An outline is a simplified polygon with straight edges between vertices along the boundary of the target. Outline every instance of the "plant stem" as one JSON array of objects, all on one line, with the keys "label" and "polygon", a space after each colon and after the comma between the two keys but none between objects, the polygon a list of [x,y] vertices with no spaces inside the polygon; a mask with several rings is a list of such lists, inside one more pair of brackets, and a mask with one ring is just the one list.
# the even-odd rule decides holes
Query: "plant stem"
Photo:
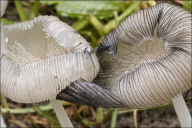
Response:
[{"label": "plant stem", "polygon": [[[33,113],[36,111],[32,108],[13,108],[15,109],[9,108],[10,109],[6,108],[1,108],[1,112],[4,113],[6,113],[8,111],[12,114],[24,114],[30,112],[28,113]],[[47,104],[49,105],[45,105],[39,106],[40,109],[44,111],[53,109],[51,105],[52,104]],[[62,105],[65,106],[71,105],[72,103],[67,102],[63,101],[61,101]]]},{"label": "plant stem", "polygon": [[21,20],[22,21],[27,21],[28,19],[23,8],[21,1],[18,1],[14,0],[14,3],[18,12],[19,16]]},{"label": "plant stem", "polygon": [[125,11],[126,9],[126,5],[121,1],[115,1],[115,2],[119,7],[121,10],[121,11]]},{"label": "plant stem", "polygon": [[95,125],[99,125],[97,123],[89,120],[90,119],[84,118],[83,119],[81,122],[84,124],[89,127],[93,127]]},{"label": "plant stem", "polygon": [[72,26],[76,31],[79,31],[86,27],[89,23],[90,22],[86,19],[81,19],[77,20],[74,24],[73,22]]},{"label": "plant stem", "polygon": [[100,124],[103,122],[103,108],[97,108],[97,112],[96,121],[99,125]]},{"label": "plant stem", "polygon": [[98,32],[100,35],[101,36],[103,37],[105,34],[103,30],[103,26],[104,27],[102,23],[93,15],[90,15],[89,20],[90,22],[93,26]]},{"label": "plant stem", "polygon": [[104,26],[103,31],[106,33],[104,34],[108,34],[111,30],[115,28],[116,26],[115,20],[112,20],[110,21]]},{"label": "plant stem", "polygon": [[51,103],[56,114],[59,121],[61,125],[61,127],[66,127],[70,128],[74,126],[72,124],[64,109],[60,101],[58,100],[52,100]]},{"label": "plant stem", "polygon": [[133,2],[131,1],[125,1],[125,5],[128,6]]},{"label": "plant stem", "polygon": [[118,17],[119,22],[120,22],[125,19],[128,15],[130,15],[133,10],[138,6],[139,6],[140,1],[133,1],[129,7]]},{"label": "plant stem", "polygon": [[[174,105],[171,103],[166,103],[168,104],[164,104],[157,106],[146,108],[141,109],[137,109],[137,111],[140,111],[149,110],[161,108],[171,107]],[[130,109],[128,110],[124,110],[118,111],[118,114],[131,113],[135,110],[134,109]],[[191,97],[189,97],[184,100],[191,100]],[[188,104],[187,101],[186,104]]]},{"label": "plant stem", "polygon": [[[129,7],[118,17],[118,21],[120,22],[125,19],[128,15],[130,15],[133,10],[138,6],[139,6],[140,1],[133,1]],[[105,34],[108,34],[111,30],[115,28],[115,20],[112,20],[110,21],[104,26],[103,31],[104,29]]]},{"label": "plant stem", "polygon": [[[162,105],[161,105],[153,107],[145,108],[141,109],[137,109],[137,111],[151,110],[154,109],[162,108],[169,107],[173,106],[173,104],[164,104]],[[117,113],[119,114],[130,113],[134,111],[134,109],[130,109],[128,110],[122,110]]]},{"label": "plant stem", "polygon": [[2,104],[4,107],[5,108],[9,108],[9,107],[5,98],[1,93],[1,100]]},{"label": "plant stem", "polygon": [[182,128],[191,127],[191,116],[189,111],[184,100],[182,95],[180,94],[178,95],[174,98],[172,98],[172,101],[177,115],[181,126]]},{"label": "plant stem", "polygon": [[114,15],[116,26],[117,27],[119,25],[118,16],[117,10],[116,12],[115,10]]},{"label": "plant stem", "polygon": [[79,33],[82,35],[86,36],[91,38],[91,46],[94,50],[97,46],[99,44],[97,43],[97,39],[95,37],[92,33],[91,31],[80,31]]},{"label": "plant stem", "polygon": [[112,120],[111,121],[110,128],[114,128],[116,124],[117,116],[118,112],[118,108],[115,108],[114,112],[113,113]]},{"label": "plant stem", "polygon": [[8,19],[2,18],[1,19],[1,23],[2,21],[3,25],[8,25],[16,23],[17,22],[6,20]]},{"label": "plant stem", "polygon": [[36,123],[34,121],[30,113],[28,111],[28,117],[32,124],[33,126],[34,124],[35,128],[37,128],[38,127]]},{"label": "plant stem", "polygon": [[109,108],[106,116],[104,117],[103,122],[106,122],[107,120],[111,119],[112,115],[114,111],[114,108]]},{"label": "plant stem", "polygon": [[76,118],[77,116],[78,121],[82,121],[83,119],[79,112],[78,113],[77,107],[78,106],[74,105],[74,111]]},{"label": "plant stem", "polygon": [[[5,97],[1,94],[1,100],[2,104],[4,107],[5,108],[9,111],[7,112],[10,112],[9,109],[9,107]],[[15,120],[15,118],[13,114],[11,113],[10,113],[11,117],[11,119]]]},{"label": "plant stem", "polygon": [[55,123],[59,124],[59,121],[57,119],[47,112],[40,109],[38,105],[34,104],[33,105],[34,107],[33,108],[38,114],[42,116]]},{"label": "plant stem", "polygon": [[39,10],[40,2],[41,1],[37,0],[35,2],[34,0],[33,11],[34,15],[36,18],[39,14]]}]

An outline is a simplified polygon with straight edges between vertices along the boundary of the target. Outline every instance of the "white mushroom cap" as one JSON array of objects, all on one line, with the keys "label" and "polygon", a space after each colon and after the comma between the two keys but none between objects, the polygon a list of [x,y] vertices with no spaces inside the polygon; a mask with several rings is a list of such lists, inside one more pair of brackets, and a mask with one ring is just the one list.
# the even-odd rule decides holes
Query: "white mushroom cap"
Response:
[{"label": "white mushroom cap", "polygon": [[104,51],[101,55],[101,66],[108,70],[103,69],[104,74],[112,77],[103,78],[103,81],[110,86],[114,87],[113,92],[117,94],[120,101],[128,107],[133,108],[139,108],[148,107],[164,103],[170,100],[177,95],[191,89],[191,13],[180,7],[163,3],[140,11],[128,17],[116,28],[103,39],[98,49],[100,51],[106,49],[115,56],[117,55],[116,59]]},{"label": "white mushroom cap", "polygon": [[75,103],[84,104],[96,107],[118,107],[141,108],[155,106],[169,101],[177,95],[191,89],[191,13],[180,7],[164,3],[162,3],[140,11],[128,17],[112,31],[104,37],[98,48],[98,55],[101,69],[100,70],[97,78],[91,83],[81,79],[73,83],[59,94],[57,98],[72,102],[75,98]]},{"label": "white mushroom cap", "polygon": [[0,1],[1,11],[1,18],[3,16],[8,4],[8,0],[2,0]]},{"label": "white mushroom cap", "polygon": [[82,37],[72,28],[68,25],[64,23],[57,18],[52,16],[39,16],[33,20],[29,21],[6,26],[1,26],[1,93],[12,100],[17,102],[28,103],[40,102],[43,101],[56,99],[56,95],[63,89],[67,87],[70,83],[80,78],[86,79],[88,81],[92,81],[98,73],[99,67],[96,55],[94,54],[92,49],[86,40]]}]

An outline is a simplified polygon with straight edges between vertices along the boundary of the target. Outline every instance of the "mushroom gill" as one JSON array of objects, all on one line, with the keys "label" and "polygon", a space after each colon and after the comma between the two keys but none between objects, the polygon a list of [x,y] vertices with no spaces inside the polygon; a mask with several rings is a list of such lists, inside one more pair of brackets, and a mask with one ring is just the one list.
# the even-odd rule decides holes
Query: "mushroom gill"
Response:
[{"label": "mushroom gill", "polygon": [[[136,108],[148,107],[164,103],[170,100],[178,94],[182,93],[191,88],[191,14],[187,11],[179,7],[168,4],[160,4],[138,12],[128,17],[116,28],[103,39],[98,49],[98,52],[102,52],[100,64],[103,69],[104,74],[110,74],[112,77],[103,78],[106,84],[110,83],[109,86],[113,86],[113,92],[117,94],[122,103],[126,104],[127,107]],[[117,60],[110,58],[102,59],[102,57],[106,55],[102,50],[106,49],[115,56],[117,55]],[[118,75],[117,71],[125,72],[125,76],[123,73],[118,80],[118,86],[113,84],[115,79]],[[134,51],[129,51],[126,47],[137,47]],[[155,37],[156,41],[151,42],[151,44],[147,45],[147,40],[153,40]],[[162,46],[160,42],[164,42],[165,47]],[[158,31],[156,36],[153,31]],[[119,50],[121,54],[117,54]],[[149,49],[148,52],[144,50]],[[155,30],[156,26],[158,30]],[[146,45],[143,48],[142,45]]]},{"label": "mushroom gill", "polygon": [[[115,57],[107,51],[103,51],[103,52],[98,54],[98,56],[100,60],[100,64],[102,68],[100,71],[99,76],[102,79],[96,79],[95,82],[100,84],[101,85],[106,85],[102,87],[106,88],[104,87],[107,85],[118,85],[119,82],[122,77],[127,73],[132,70],[133,70],[138,67],[141,62],[148,60],[148,61],[157,59],[160,56],[167,53],[168,51],[165,47],[165,45],[161,40],[156,37],[153,37],[155,38],[145,40],[140,43],[140,44],[136,46],[130,45],[125,44],[118,40],[117,49],[117,56]],[[115,89],[111,90],[113,91],[117,90]]]},{"label": "mushroom gill", "polygon": [[[57,97],[59,99],[63,99],[67,101],[74,102],[71,100],[75,99],[77,103],[100,107],[118,107],[139,108],[154,106],[167,102],[179,94],[191,89],[191,13],[177,6],[163,3],[148,8],[140,11],[128,17],[113,30],[109,34],[104,37],[97,50],[99,60],[101,68],[97,77],[94,81],[94,83],[86,82],[85,80],[81,79],[73,83],[61,92]],[[71,91],[71,94],[67,93]]]},{"label": "mushroom gill", "polygon": [[83,78],[90,82],[94,79],[98,72],[99,66],[96,55],[94,54],[92,49],[87,41],[82,37],[72,28],[55,17],[51,16],[40,16],[30,21],[19,23],[14,24],[5,26],[1,25],[1,93],[15,102],[28,103],[40,102],[48,100],[52,100],[56,99],[56,95],[63,89],[79,78]]},{"label": "mushroom gill", "polygon": [[97,77],[92,83],[86,81],[82,79],[77,80],[57,95],[57,99],[62,99],[68,101],[95,107],[123,107],[134,108],[136,109],[150,107],[168,102],[168,101],[172,100],[175,109],[182,127],[191,127],[191,116],[183,98],[181,94],[191,88],[191,13],[179,7],[170,4],[162,3],[140,11],[128,17],[113,30],[109,34],[104,37],[97,50],[99,60],[101,68]]}]

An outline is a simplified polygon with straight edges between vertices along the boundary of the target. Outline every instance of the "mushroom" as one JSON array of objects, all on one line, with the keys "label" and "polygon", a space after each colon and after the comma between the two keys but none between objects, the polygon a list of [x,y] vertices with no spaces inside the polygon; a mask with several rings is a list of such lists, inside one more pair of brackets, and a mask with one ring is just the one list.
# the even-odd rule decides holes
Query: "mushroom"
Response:
[{"label": "mushroom", "polygon": [[2,128],[6,128],[6,126],[4,122],[4,120],[1,115],[0,113],[0,127]]},{"label": "mushroom", "polygon": [[5,11],[8,4],[8,0],[2,0],[0,1],[1,11],[1,18],[3,16]]},{"label": "mushroom", "polygon": [[23,103],[37,103],[45,101],[50,101],[55,111],[60,122],[62,127],[73,127],[64,110],[60,102],[56,100],[56,96],[72,82],[76,81],[77,79],[82,78],[90,82],[94,79],[97,74],[99,70],[99,64],[96,56],[88,42],[81,36],[71,27],[57,18],[53,16],[40,16],[30,21],[8,25],[5,26],[1,25],[1,93],[6,97],[16,102]]},{"label": "mushroom", "polygon": [[98,77],[94,80],[94,84],[86,81],[87,80],[79,79],[63,90],[57,95],[57,99],[64,100],[71,102],[75,99],[75,103],[84,104],[95,107],[125,107],[138,109],[139,108],[144,108],[154,106],[168,102],[171,98],[182,127],[191,127],[191,117],[186,105],[181,94],[191,88],[191,13],[180,7],[172,5],[166,3],[162,3],[137,12],[128,17],[113,30],[109,34],[104,37],[97,50],[100,61],[100,69]]},{"label": "mushroom", "polygon": [[[5,11],[8,4],[8,0],[2,1],[4,0],[0,1],[1,13],[1,18],[3,16]],[[1,113],[0,116],[0,127],[2,128],[6,127],[5,123],[4,122],[4,118],[3,120]],[[1,47],[2,49],[2,44]],[[2,42],[2,41],[1,40],[1,42]],[[2,57],[2,54],[1,55]]]}]

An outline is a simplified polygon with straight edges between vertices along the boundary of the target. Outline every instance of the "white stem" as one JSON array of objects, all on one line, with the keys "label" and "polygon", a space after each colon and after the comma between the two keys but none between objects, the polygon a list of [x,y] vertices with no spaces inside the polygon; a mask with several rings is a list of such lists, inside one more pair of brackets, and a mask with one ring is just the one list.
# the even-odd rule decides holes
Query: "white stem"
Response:
[{"label": "white stem", "polygon": [[181,126],[182,128],[191,127],[191,116],[186,104],[184,100],[182,95],[180,94],[178,95],[174,98],[172,98],[172,101],[177,115]]},{"label": "white stem", "polygon": [[62,127],[63,128],[67,127],[68,128],[73,128],[73,126],[64,109],[64,108],[59,100],[52,100],[51,103],[55,112],[60,123]]},{"label": "white stem", "polygon": [[1,114],[0,115],[0,127],[2,128],[6,128],[6,123],[5,125],[4,120]]}]

